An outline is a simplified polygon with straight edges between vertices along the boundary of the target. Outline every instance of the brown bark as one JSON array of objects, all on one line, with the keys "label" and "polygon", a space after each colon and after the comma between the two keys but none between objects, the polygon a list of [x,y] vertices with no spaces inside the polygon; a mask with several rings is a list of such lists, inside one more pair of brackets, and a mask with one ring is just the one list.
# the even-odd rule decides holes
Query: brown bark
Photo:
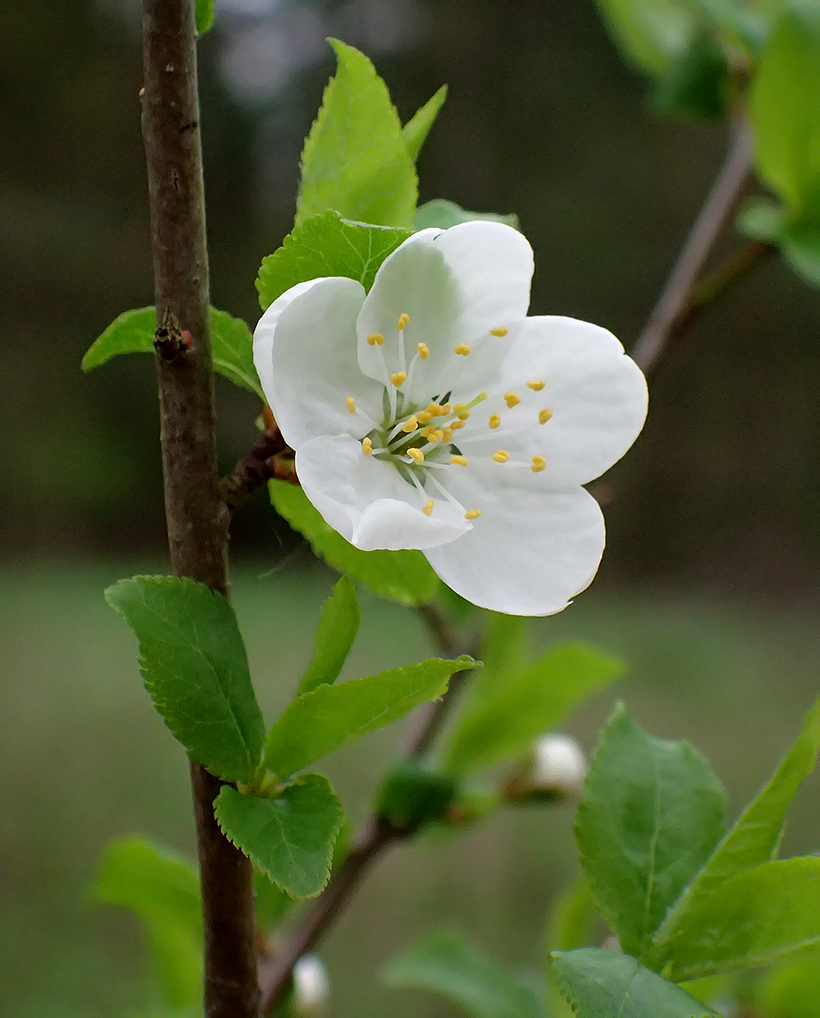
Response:
[{"label": "brown bark", "polygon": [[[209,330],[209,290],[193,0],[143,0],[144,87],[142,93],[142,123],[147,162],[158,330],[157,362],[166,517],[171,561],[174,574],[193,578],[227,595],[229,587],[227,571],[228,510],[221,496],[216,460],[213,376]],[[213,802],[220,789],[220,781],[192,760],[191,771],[201,877],[204,922],[205,1012],[208,1018],[256,1018],[259,1000],[254,932],[252,869],[250,861],[221,834],[213,814]],[[183,341],[174,342],[177,330]]]}]

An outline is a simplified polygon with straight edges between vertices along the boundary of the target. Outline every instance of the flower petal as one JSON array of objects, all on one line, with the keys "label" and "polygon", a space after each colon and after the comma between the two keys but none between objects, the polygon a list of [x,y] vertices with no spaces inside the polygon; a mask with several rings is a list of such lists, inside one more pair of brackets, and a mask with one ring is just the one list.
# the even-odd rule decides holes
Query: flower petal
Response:
[{"label": "flower petal", "polygon": [[361,375],[356,358],[355,322],[364,298],[364,289],[357,281],[340,277],[323,277],[295,286],[279,297],[261,317],[254,334],[254,360],[266,396],[285,439],[294,448],[318,435],[347,433],[360,438],[374,427],[361,416],[349,414],[346,399],[352,395],[359,409],[371,416],[381,414],[382,387]]},{"label": "flower petal", "polygon": [[492,477],[491,465],[468,469],[446,480],[449,488],[468,507],[482,509],[472,531],[456,541],[425,553],[434,570],[447,585],[471,602],[485,608],[513,615],[542,616],[562,611],[574,595],[587,587],[596,573],[605,543],[604,521],[597,503],[584,489],[561,491],[545,490],[537,475],[530,472],[506,475],[510,483],[501,485]]},{"label": "flower petal", "polygon": [[[422,230],[400,246],[381,265],[357,323],[361,371],[380,382],[399,370],[412,374],[409,391],[420,402],[458,387],[460,394],[492,382],[506,347],[488,332],[523,317],[527,311],[533,266],[532,248],[520,233],[500,223],[475,221],[444,230]],[[430,355],[409,368],[420,343],[426,346]],[[381,334],[386,341],[383,347],[368,345],[368,335]],[[455,355],[454,350],[462,344],[470,350],[470,355]],[[408,315],[407,327],[398,329],[400,316]]]},{"label": "flower petal", "polygon": [[403,479],[394,464],[375,455],[365,456],[359,442],[347,436],[323,436],[306,441],[296,453],[296,471],[306,495],[328,524],[350,542],[362,550],[391,549],[427,549],[453,540],[470,530],[470,526],[458,511],[444,504],[428,517],[422,510],[426,498],[412,485]]},{"label": "flower petal", "polygon": [[[496,394],[474,411],[468,426],[459,434],[460,444],[471,457],[503,448],[513,457],[527,462],[537,455],[545,458],[544,480],[554,489],[563,489],[595,479],[625,454],[643,427],[648,402],[645,377],[612,334],[597,326],[570,318],[546,316],[528,318],[508,326],[509,353],[502,364]],[[520,401],[511,407],[505,404],[503,393],[514,393]],[[489,417],[496,412],[501,420],[493,430],[489,426]],[[540,424],[539,413],[545,409],[550,415]]]}]

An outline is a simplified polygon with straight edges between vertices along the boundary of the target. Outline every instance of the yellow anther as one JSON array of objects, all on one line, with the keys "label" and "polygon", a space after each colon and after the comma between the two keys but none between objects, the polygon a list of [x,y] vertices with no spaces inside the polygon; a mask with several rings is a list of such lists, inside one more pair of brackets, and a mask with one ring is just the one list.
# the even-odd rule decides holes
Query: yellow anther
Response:
[{"label": "yellow anther", "polygon": [[411,433],[416,430],[418,426],[417,419],[416,415],[413,415],[402,425],[401,430],[405,433]]},{"label": "yellow anther", "polygon": [[456,403],[452,408],[452,412],[455,414],[459,414],[466,410],[467,404],[461,403]]},{"label": "yellow anther", "polygon": [[451,405],[448,401],[446,404],[440,405],[437,411],[437,416],[448,416],[451,412]]},{"label": "yellow anther", "polygon": [[431,402],[423,412],[429,415],[430,420],[431,419],[436,416],[438,416],[441,408],[439,404],[435,402]]},{"label": "yellow anther", "polygon": [[544,424],[551,419],[553,415],[553,411],[548,408],[540,410],[538,416],[538,420],[540,424]]},{"label": "yellow anther", "polygon": [[354,398],[352,396],[348,396],[346,400],[347,409],[350,414],[356,414],[356,406]]},{"label": "yellow anther", "polygon": [[410,448],[406,451],[416,465],[420,465],[424,460],[424,456],[423,452],[419,449],[415,448]]},{"label": "yellow anther", "polygon": [[411,319],[407,313],[402,313],[398,320],[397,326],[398,330],[404,330]]},{"label": "yellow anther", "polygon": [[492,429],[496,429],[500,426],[501,418],[499,414],[492,414],[489,419],[489,427]]},{"label": "yellow anther", "polygon": [[428,411],[425,410],[418,413],[417,418],[419,422],[423,424],[427,424],[432,418],[432,414]]},{"label": "yellow anther", "polygon": [[535,381],[527,381],[527,387],[536,392],[543,390],[546,384],[544,380],[539,380]]},{"label": "yellow anther", "polygon": [[512,408],[520,403],[520,397],[516,393],[512,392],[507,392],[504,396],[505,401],[508,408]]},{"label": "yellow anther", "polygon": [[418,357],[422,360],[426,360],[430,353],[429,349],[425,343],[421,342],[417,344]]},{"label": "yellow anther", "polygon": [[532,460],[531,468],[532,472],[539,472],[545,469],[546,463],[544,456],[535,456]]},{"label": "yellow anther", "polygon": [[372,333],[367,336],[367,341],[370,346],[383,345],[385,341],[384,336],[380,333]]},{"label": "yellow anther", "polygon": [[510,457],[508,452],[504,450],[499,450],[493,454],[492,459],[499,463],[505,463],[509,461]]},{"label": "yellow anther", "polygon": [[458,419],[463,422],[469,419],[470,415],[470,411],[465,411],[462,413],[458,414]]},{"label": "yellow anther", "polygon": [[443,429],[443,439],[445,443],[451,443],[453,436],[453,430],[450,426]]},{"label": "yellow anther", "polygon": [[434,504],[434,500],[427,500],[424,505],[422,511],[427,517],[431,516]]},{"label": "yellow anther", "polygon": [[419,430],[419,435],[426,438],[437,429],[427,425]]},{"label": "yellow anther", "polygon": [[465,520],[471,520],[475,519],[481,515],[481,510],[473,509],[465,512]]},{"label": "yellow anther", "polygon": [[454,353],[458,355],[465,356],[469,355],[471,352],[471,348],[467,344],[463,343],[459,343],[454,349]]},{"label": "yellow anther", "polygon": [[405,372],[401,371],[391,375],[391,381],[395,387],[399,387],[406,381],[407,377]]},{"label": "yellow anther", "polygon": [[449,430],[452,432],[459,430],[465,427],[465,423],[461,420],[455,420],[450,426]]},{"label": "yellow anther", "polygon": [[454,455],[450,457],[450,463],[467,467],[469,461],[466,456],[460,455]]},{"label": "yellow anther", "polygon": [[498,327],[500,328],[490,329],[490,335],[498,337],[503,337],[507,335],[508,329],[504,327]]},{"label": "yellow anther", "polygon": [[442,439],[445,433],[441,430],[430,428],[428,435],[428,441],[432,443],[436,443]]},{"label": "yellow anther", "polygon": [[368,456],[372,455],[373,449],[372,444],[372,440],[366,437],[362,441],[362,445],[363,453]]}]

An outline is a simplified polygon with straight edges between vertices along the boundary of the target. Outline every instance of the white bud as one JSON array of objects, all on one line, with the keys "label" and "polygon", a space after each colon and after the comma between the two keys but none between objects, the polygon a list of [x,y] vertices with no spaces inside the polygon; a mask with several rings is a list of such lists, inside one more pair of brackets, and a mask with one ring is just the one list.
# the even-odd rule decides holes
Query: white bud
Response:
[{"label": "white bud", "polygon": [[294,1018],[318,1018],[326,1012],[330,996],[330,983],[328,974],[324,965],[316,955],[308,954],[300,958],[293,969],[293,989],[290,1010]]},{"label": "white bud", "polygon": [[567,796],[579,796],[586,772],[586,759],[583,751],[576,739],[564,734],[550,734],[539,739],[535,745],[532,765],[529,778],[532,787],[539,792],[551,792]]}]

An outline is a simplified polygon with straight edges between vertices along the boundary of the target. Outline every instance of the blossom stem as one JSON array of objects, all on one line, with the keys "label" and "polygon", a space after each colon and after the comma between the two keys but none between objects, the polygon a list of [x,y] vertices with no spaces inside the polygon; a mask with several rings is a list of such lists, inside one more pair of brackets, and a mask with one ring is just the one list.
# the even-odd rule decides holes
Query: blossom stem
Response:
[{"label": "blossom stem", "polygon": [[773,248],[755,240],[748,244],[724,266],[698,283],[702,270],[724,228],[728,224],[749,181],[751,166],[751,143],[747,129],[742,125],[736,129],[725,160],[696,218],[658,300],[644,329],[630,352],[637,364],[647,373],[655,367],[671,341],[682,333],[700,311],[709,306],[734,282],[755,265]]},{"label": "blossom stem", "polygon": [[[171,564],[175,575],[192,578],[228,595],[227,550],[229,513],[221,492],[216,462],[212,358],[209,333],[209,288],[196,57],[194,0],[143,0],[144,87],[142,93],[142,121],[147,164],[156,304],[161,335],[183,329],[194,338],[169,357],[157,356],[166,516]],[[205,1013],[208,1018],[256,1018],[259,998],[254,931],[252,868],[248,859],[224,837],[214,818],[213,803],[222,783],[195,761],[190,764],[200,866],[205,942]]]}]

